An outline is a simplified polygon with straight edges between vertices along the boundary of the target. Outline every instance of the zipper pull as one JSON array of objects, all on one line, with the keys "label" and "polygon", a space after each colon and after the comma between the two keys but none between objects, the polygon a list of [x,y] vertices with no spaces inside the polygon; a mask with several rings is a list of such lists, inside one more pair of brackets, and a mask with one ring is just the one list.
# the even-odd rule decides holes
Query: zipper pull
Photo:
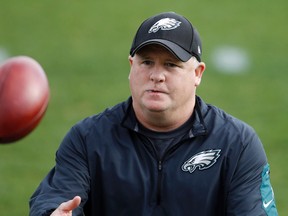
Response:
[{"label": "zipper pull", "polygon": [[160,159],[158,162],[158,170],[161,171],[162,169],[162,161]]}]

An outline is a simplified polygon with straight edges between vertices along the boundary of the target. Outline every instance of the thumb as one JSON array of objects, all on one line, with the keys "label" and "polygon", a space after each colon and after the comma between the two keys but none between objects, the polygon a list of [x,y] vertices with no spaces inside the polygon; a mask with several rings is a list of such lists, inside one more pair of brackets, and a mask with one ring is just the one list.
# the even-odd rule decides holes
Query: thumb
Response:
[{"label": "thumb", "polygon": [[75,196],[73,199],[66,202],[64,202],[57,208],[61,211],[67,212],[71,211],[79,206],[81,202],[81,197],[79,196]]}]

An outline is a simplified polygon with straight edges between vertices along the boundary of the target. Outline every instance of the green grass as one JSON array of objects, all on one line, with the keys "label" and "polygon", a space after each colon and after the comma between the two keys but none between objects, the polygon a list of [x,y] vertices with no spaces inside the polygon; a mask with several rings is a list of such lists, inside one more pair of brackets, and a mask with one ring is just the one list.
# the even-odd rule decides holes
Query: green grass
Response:
[{"label": "green grass", "polygon": [[[131,1],[108,1],[97,3],[97,1],[58,1],[54,0],[34,1],[19,1],[12,0],[1,2],[0,13],[0,49],[6,49],[10,56],[23,55],[31,56],[40,62],[48,75],[51,91],[51,98],[47,112],[42,122],[27,138],[13,144],[0,146],[0,214],[13,216],[28,215],[28,200],[39,183],[53,165],[55,152],[64,135],[71,126],[84,117],[99,112],[108,107],[127,98],[129,94],[128,81],[129,66],[127,58],[131,42],[137,27],[144,19],[153,14],[164,11],[174,11],[182,14],[189,18],[199,31],[202,37],[204,51],[203,58],[207,66],[198,94],[207,102],[216,105],[253,126],[261,138],[267,153],[272,170],[271,179],[276,197],[279,214],[284,216],[288,211],[288,189],[287,185],[288,173],[286,152],[288,152],[287,117],[288,98],[286,94],[288,74],[287,64],[288,31],[286,27],[288,2],[283,0],[269,1],[217,1],[213,2],[203,1]],[[244,48],[249,54],[251,65],[246,73],[235,75],[220,74],[212,64],[211,55],[212,49],[222,45],[229,45]]]}]

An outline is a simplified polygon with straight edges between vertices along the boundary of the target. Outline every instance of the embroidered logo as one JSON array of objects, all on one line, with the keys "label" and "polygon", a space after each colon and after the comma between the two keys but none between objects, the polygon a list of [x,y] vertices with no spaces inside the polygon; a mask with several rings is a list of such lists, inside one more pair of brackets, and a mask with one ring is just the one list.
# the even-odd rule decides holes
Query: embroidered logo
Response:
[{"label": "embroidered logo", "polygon": [[155,33],[161,29],[162,30],[170,30],[175,29],[180,26],[181,22],[176,20],[172,18],[164,18],[158,21],[152,26],[148,32],[149,33]]},{"label": "embroidered logo", "polygon": [[191,173],[193,173],[197,168],[200,170],[204,170],[209,168],[215,164],[220,156],[221,149],[217,149],[215,150],[208,150],[200,152],[193,156],[185,162],[184,163],[182,166],[182,170],[186,172],[187,171]]}]

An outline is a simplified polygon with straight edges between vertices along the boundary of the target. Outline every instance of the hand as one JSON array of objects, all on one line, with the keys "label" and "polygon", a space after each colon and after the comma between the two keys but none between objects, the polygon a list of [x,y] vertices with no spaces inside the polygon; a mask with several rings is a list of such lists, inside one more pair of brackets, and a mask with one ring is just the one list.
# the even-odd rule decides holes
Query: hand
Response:
[{"label": "hand", "polygon": [[73,199],[66,202],[64,202],[61,204],[59,206],[50,216],[72,216],[72,210],[76,208],[80,205],[81,201],[81,197],[77,196],[76,195]]}]

